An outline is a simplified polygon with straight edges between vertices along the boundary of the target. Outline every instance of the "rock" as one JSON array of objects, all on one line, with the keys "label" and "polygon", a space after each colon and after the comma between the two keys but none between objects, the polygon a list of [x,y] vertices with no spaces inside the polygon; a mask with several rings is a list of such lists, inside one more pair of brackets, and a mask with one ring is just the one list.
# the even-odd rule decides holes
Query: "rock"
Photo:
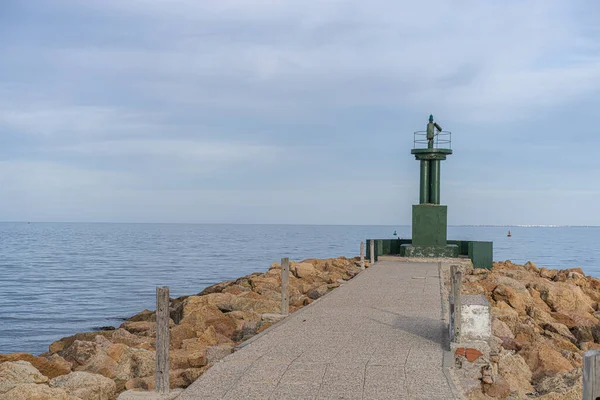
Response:
[{"label": "rock", "polygon": [[510,280],[515,282],[513,286],[509,286],[504,284],[499,284],[494,290],[492,294],[493,299],[497,301],[504,301],[517,311],[520,314],[524,314],[527,308],[533,304],[533,300],[528,290],[524,286],[524,285],[510,278],[502,277],[506,280]]},{"label": "rock", "polygon": [[536,264],[530,261],[528,261],[525,265],[524,263],[524,268],[528,271],[534,273],[538,273],[538,275],[540,270],[539,270]]},{"label": "rock", "polygon": [[582,289],[578,286],[563,282],[554,282],[538,281],[532,284],[532,287],[538,291],[543,301],[554,311],[560,312],[567,311],[576,311],[588,313],[594,312],[592,306],[593,302],[588,296],[583,293]]},{"label": "rock", "polygon": [[506,323],[505,323],[497,318],[492,318],[492,334],[495,336],[502,338],[509,338],[513,339],[514,335]]},{"label": "rock", "polygon": [[156,322],[142,321],[126,321],[119,327],[133,334],[140,334],[145,333],[153,330],[155,336],[156,326]]},{"label": "rock", "polygon": [[75,340],[67,349],[59,353],[63,358],[72,364],[73,368],[75,368],[84,364],[90,360],[97,352],[98,346],[95,342],[89,341]]},{"label": "rock", "polygon": [[135,315],[128,319],[127,318],[127,322],[139,322],[143,321],[156,322],[156,315],[155,311],[151,311],[146,309],[141,312]]},{"label": "rock", "polygon": [[37,357],[27,353],[14,353],[10,354],[0,354],[0,364],[9,361],[26,361],[30,363],[43,375],[50,379],[62,375],[68,374],[71,370],[71,364],[58,355],[53,355],[46,358],[42,357]]},{"label": "rock", "polygon": [[510,389],[519,393],[522,396],[519,398],[526,398],[524,394],[534,391],[534,390],[531,384],[532,373],[524,359],[519,354],[506,354],[501,356],[498,362],[498,375],[503,377],[509,385]]},{"label": "rock", "polygon": [[317,275],[317,271],[315,267],[310,263],[293,263],[290,267],[290,269],[297,278],[306,278],[308,277]]},{"label": "rock", "polygon": [[501,376],[497,376],[494,382],[490,384],[484,384],[483,389],[484,393],[493,398],[506,399],[511,391],[510,386],[508,382],[505,378]]},{"label": "rock", "polygon": [[86,373],[88,372],[73,372],[50,380],[49,386],[53,388],[59,388],[63,389],[68,393],[86,400],[112,400],[116,395],[116,385],[114,381],[101,375]]},{"label": "rock", "polygon": [[523,344],[517,340],[506,337],[504,338],[503,338],[501,346],[506,350],[519,351],[523,348]]},{"label": "rock", "polygon": [[86,332],[76,334],[72,336],[66,337],[52,343],[49,347],[50,353],[55,353],[63,351],[72,345],[76,340],[81,341],[89,342],[93,342],[97,336],[102,336],[110,340],[113,336],[118,330],[113,331]]},{"label": "rock", "polygon": [[206,288],[201,292],[197,295],[199,296],[203,296],[209,294],[215,293],[219,293],[223,292],[223,290],[232,285],[236,282],[232,280],[228,281],[226,281],[218,283],[215,284]]},{"label": "rock", "polygon": [[228,345],[220,345],[218,346],[212,346],[206,349],[206,360],[209,365],[215,362],[220,360],[233,352],[233,347]]},{"label": "rock", "polygon": [[273,324],[278,322],[286,318],[286,316],[281,314],[272,314],[268,313],[266,314],[262,314],[261,317],[261,321],[265,322],[266,323]]},{"label": "rock", "polygon": [[545,343],[540,342],[524,347],[520,354],[526,362],[529,368],[533,373],[534,378],[539,379],[546,376],[552,376],[560,373],[569,371],[573,369],[573,365],[551,346]]},{"label": "rock", "polygon": [[16,386],[11,390],[5,393],[0,393],[0,400],[86,400],[75,396],[69,395],[65,390],[57,388],[51,388],[46,385],[31,383],[21,384]]},{"label": "rock", "polygon": [[539,271],[539,273],[540,277],[545,278],[552,281],[557,274],[559,272],[555,269],[553,269],[549,270],[545,268],[541,268]]},{"label": "rock", "polygon": [[48,378],[40,373],[30,362],[24,361],[9,361],[0,364],[0,393],[5,393],[17,386],[21,384],[30,384],[28,383],[36,384],[48,382]]},{"label": "rock", "polygon": [[311,289],[307,292],[307,296],[312,299],[315,300],[321,297],[327,293],[328,291],[328,285],[325,284],[320,286],[316,288]]}]

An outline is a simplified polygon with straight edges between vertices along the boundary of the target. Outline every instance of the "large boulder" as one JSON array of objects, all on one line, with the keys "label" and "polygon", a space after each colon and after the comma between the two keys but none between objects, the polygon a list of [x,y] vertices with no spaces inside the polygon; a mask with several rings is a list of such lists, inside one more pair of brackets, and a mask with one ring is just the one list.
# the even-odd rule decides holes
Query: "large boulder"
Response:
[{"label": "large boulder", "polygon": [[10,354],[0,354],[0,364],[9,361],[26,361],[30,363],[43,375],[51,379],[57,376],[68,374],[71,370],[71,364],[67,362],[58,355],[49,356],[48,358],[34,356],[27,353],[14,353]]},{"label": "large boulder", "polygon": [[532,373],[524,359],[520,355],[509,353],[500,357],[498,363],[498,374],[503,377],[509,385],[511,391],[517,392],[521,397],[519,398],[526,398],[525,394],[534,391],[533,386],[531,384]]},{"label": "large boulder", "polygon": [[26,361],[11,361],[0,364],[0,393],[5,393],[17,386],[21,384],[39,384],[48,382],[48,377],[43,375],[30,363]]},{"label": "large boulder", "polygon": [[529,368],[533,373],[533,378],[537,380],[547,376],[553,376],[559,373],[563,373],[571,370],[575,367],[565,357],[550,344],[542,342],[537,342],[525,347],[520,353],[523,358],[526,362]]},{"label": "large boulder", "polygon": [[307,278],[312,276],[316,276],[318,273],[317,269],[313,265],[312,263],[306,262],[300,263],[292,263],[290,267],[291,272],[298,278]]},{"label": "large boulder", "polygon": [[116,385],[114,381],[101,375],[84,372],[73,372],[69,374],[54,378],[49,382],[49,386],[53,388],[59,388],[64,390],[68,393],[86,400],[113,400],[116,395]]},{"label": "large boulder", "polygon": [[5,393],[0,393],[0,400],[86,400],[79,397],[68,394],[65,390],[58,388],[51,388],[47,385],[31,383],[21,384],[16,386],[11,390]]},{"label": "large boulder", "polygon": [[569,311],[575,311],[587,313],[591,313],[594,311],[592,307],[593,301],[583,292],[581,288],[575,285],[564,282],[551,282],[540,280],[532,284],[532,287],[538,291],[542,300],[554,311],[558,312]]}]

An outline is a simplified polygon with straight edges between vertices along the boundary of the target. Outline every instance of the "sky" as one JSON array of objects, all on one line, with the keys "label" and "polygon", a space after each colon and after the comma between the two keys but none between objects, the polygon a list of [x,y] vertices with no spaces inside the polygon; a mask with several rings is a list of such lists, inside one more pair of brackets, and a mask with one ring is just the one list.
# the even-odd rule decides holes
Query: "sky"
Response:
[{"label": "sky", "polygon": [[452,136],[453,155],[442,163],[441,201],[448,206],[449,224],[523,224],[600,225],[600,120],[600,1],[499,1],[299,0],[2,0],[0,6],[0,221],[364,224],[411,224],[411,205],[418,203],[419,165],[411,154],[414,131],[424,130],[430,113]]}]

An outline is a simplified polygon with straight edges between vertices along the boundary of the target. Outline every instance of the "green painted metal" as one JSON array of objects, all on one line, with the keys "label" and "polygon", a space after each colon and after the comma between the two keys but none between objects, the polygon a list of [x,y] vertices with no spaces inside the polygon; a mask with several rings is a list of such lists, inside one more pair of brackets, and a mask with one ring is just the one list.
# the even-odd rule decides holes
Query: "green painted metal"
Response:
[{"label": "green painted metal", "polygon": [[420,160],[446,160],[447,156],[452,154],[452,149],[436,148],[414,148],[411,150],[411,154],[415,155],[415,159]]},{"label": "green painted metal", "polygon": [[441,160],[430,160],[430,178],[429,203],[434,204],[440,204],[440,166]]},{"label": "green painted metal", "polygon": [[493,242],[487,242],[471,241],[468,245],[468,253],[469,257],[472,261],[474,268],[480,268],[491,269],[493,266]]},{"label": "green painted metal", "polygon": [[442,205],[423,204],[421,205],[413,205],[412,214],[412,243],[416,246],[445,246],[447,243],[447,207]]},{"label": "green painted metal", "polygon": [[430,174],[429,170],[430,160],[421,160],[420,181],[420,204],[424,204],[428,203],[429,199],[429,174]]},{"label": "green painted metal", "polygon": [[[380,255],[393,255],[405,257],[468,257],[472,261],[474,268],[492,268],[493,252],[493,242],[470,241],[448,240],[448,246],[412,246],[412,239],[375,239],[376,261]],[[366,240],[366,259],[370,258],[370,240]],[[437,254],[433,256],[430,254]]]}]

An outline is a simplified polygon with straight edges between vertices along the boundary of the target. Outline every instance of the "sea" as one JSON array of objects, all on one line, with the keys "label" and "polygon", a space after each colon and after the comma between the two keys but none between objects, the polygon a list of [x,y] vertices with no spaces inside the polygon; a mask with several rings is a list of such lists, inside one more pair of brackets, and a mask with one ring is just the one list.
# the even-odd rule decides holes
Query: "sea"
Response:
[{"label": "sea", "polygon": [[[411,227],[407,226],[321,226],[299,225],[119,224],[108,223],[0,223],[0,353],[27,352],[38,354],[47,351],[50,343],[63,337],[108,326],[117,326],[125,319],[142,310],[155,308],[155,286],[170,286],[171,297],[195,294],[215,283],[236,278],[254,272],[265,272],[273,262],[285,257],[295,260],[359,255],[360,242],[368,238],[409,238]],[[539,267],[564,268],[581,267],[586,274],[600,277],[600,227],[496,226],[452,226],[448,228],[448,239],[494,241],[494,261],[510,260],[516,263],[535,262]]]}]

